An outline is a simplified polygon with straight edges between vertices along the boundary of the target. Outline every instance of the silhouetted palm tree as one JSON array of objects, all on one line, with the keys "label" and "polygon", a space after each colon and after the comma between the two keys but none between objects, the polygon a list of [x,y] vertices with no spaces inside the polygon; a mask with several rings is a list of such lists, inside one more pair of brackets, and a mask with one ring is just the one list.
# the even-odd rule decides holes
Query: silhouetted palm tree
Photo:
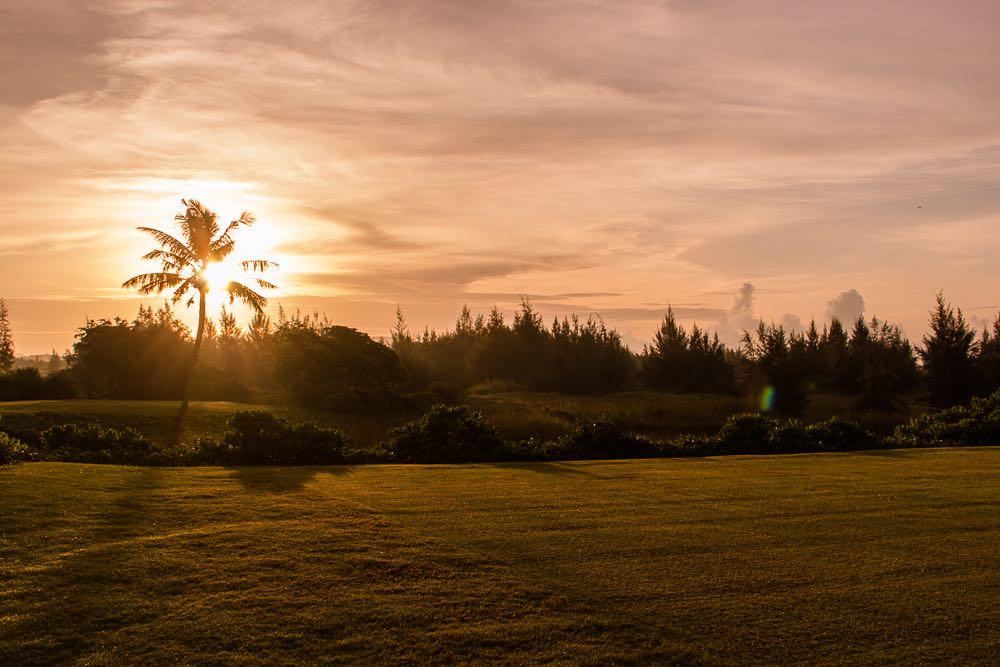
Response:
[{"label": "silhouetted palm tree", "polygon": [[[141,231],[150,234],[161,247],[142,256],[146,260],[152,260],[161,262],[161,272],[138,274],[122,284],[124,288],[137,289],[140,294],[161,293],[166,290],[173,290],[171,299],[175,305],[188,296],[187,305],[192,305],[197,297],[199,304],[198,326],[189,367],[185,370],[177,428],[178,438],[182,434],[184,422],[188,409],[191,378],[203,341],[206,323],[206,298],[210,287],[204,273],[212,264],[223,261],[233,252],[235,245],[233,234],[240,226],[251,226],[256,219],[250,212],[243,212],[238,219],[231,222],[222,230],[219,225],[216,214],[206,208],[197,200],[182,199],[185,211],[175,216],[175,221],[181,229],[181,239],[161,230],[148,227],[137,227]],[[240,282],[231,281],[224,288],[232,304],[236,299],[246,304],[257,313],[262,312],[267,303],[266,297]],[[264,272],[278,264],[261,258],[240,262],[242,269],[249,272]],[[275,285],[259,277],[252,277],[259,287],[265,289],[276,289]]]}]

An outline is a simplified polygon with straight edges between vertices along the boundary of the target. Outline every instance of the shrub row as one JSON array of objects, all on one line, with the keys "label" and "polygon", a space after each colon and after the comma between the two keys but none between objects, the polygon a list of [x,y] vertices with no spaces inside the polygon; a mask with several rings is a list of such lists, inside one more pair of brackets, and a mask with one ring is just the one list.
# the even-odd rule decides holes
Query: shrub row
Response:
[{"label": "shrub row", "polygon": [[21,441],[3,432],[0,432],[0,465],[5,465],[30,460],[31,456],[31,450]]},{"label": "shrub row", "polygon": [[733,454],[766,454],[845,451],[880,448],[1000,444],[1000,392],[988,398],[973,400],[971,404],[918,418],[896,430],[889,438],[878,438],[855,423],[836,418],[810,425],[750,413],[731,416],[715,436],[688,436],[660,443],[632,433],[605,419],[579,423],[570,434],[552,440],[507,442],[482,415],[464,406],[436,406],[418,419],[390,431],[388,439],[374,451],[353,451],[346,434],[311,423],[294,424],[265,411],[236,412],[221,440],[197,440],[171,449],[157,448],[139,432],[129,428],[112,428],[98,424],[59,424],[27,438],[0,425],[0,464],[36,459],[79,462],[148,465],[322,465],[376,462],[422,463],[639,458]]},{"label": "shrub row", "polygon": [[994,445],[1000,444],[1000,391],[984,398],[973,398],[968,405],[949,408],[933,414],[921,416],[904,425],[899,426],[888,440],[891,447],[926,447],[949,446]]}]

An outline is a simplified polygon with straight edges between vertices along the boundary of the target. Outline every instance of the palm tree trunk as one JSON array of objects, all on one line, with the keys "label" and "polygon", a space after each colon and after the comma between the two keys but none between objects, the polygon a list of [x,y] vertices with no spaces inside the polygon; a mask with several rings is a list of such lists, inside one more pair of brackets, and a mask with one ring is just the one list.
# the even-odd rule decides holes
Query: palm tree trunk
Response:
[{"label": "palm tree trunk", "polygon": [[182,389],[181,404],[177,419],[177,438],[178,444],[183,434],[185,421],[189,406],[190,388],[193,374],[203,341],[206,319],[206,291],[200,291],[199,306],[199,314],[197,332],[190,362],[184,373]]}]

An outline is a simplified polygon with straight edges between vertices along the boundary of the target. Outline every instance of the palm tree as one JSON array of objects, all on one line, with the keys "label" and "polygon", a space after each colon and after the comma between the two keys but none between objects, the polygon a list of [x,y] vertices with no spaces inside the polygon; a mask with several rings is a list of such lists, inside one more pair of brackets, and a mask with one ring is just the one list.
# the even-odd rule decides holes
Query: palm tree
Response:
[{"label": "palm tree", "polygon": [[[181,231],[180,239],[166,232],[148,227],[137,227],[152,236],[160,246],[144,255],[143,259],[161,262],[160,272],[138,274],[124,283],[122,288],[135,289],[145,295],[172,290],[171,302],[177,304],[187,296],[186,306],[190,307],[197,297],[199,304],[197,332],[189,365],[185,370],[180,408],[177,423],[177,435],[180,439],[188,409],[191,378],[202,346],[206,324],[206,299],[210,286],[204,272],[213,264],[224,261],[235,249],[234,232],[242,226],[251,227],[255,220],[251,212],[245,212],[221,230],[215,213],[207,209],[198,200],[182,199],[185,211],[176,215],[175,220]],[[231,281],[224,288],[231,303],[238,300],[246,304],[256,313],[262,313],[267,303],[266,297],[240,282]],[[259,259],[240,261],[242,270],[253,273],[261,273],[278,266],[275,262]],[[276,289],[274,284],[256,276],[252,278],[262,289]]]}]

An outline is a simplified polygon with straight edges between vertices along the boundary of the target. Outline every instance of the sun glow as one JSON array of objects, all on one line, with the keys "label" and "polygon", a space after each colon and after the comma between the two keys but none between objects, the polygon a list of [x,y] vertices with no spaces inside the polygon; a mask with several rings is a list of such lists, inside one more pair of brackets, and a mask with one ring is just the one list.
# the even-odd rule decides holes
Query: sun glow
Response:
[{"label": "sun glow", "polygon": [[228,284],[233,281],[240,281],[245,280],[249,275],[242,271],[242,268],[236,261],[228,261],[221,262],[213,262],[201,273],[208,285],[208,293],[217,298],[228,298],[225,294]]}]

